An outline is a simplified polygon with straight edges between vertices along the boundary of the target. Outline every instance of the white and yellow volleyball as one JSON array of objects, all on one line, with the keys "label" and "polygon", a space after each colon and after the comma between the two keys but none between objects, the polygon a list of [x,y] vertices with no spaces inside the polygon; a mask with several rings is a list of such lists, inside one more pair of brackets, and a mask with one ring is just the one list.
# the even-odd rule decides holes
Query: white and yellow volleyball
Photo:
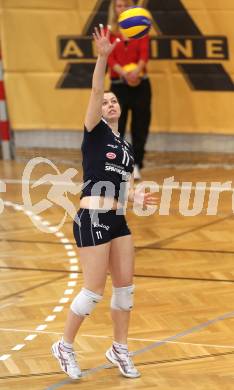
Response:
[{"label": "white and yellow volleyball", "polygon": [[128,9],[121,13],[118,20],[120,31],[122,35],[130,39],[137,39],[142,37],[149,33],[152,23],[152,19],[150,13],[144,8],[135,6]]}]

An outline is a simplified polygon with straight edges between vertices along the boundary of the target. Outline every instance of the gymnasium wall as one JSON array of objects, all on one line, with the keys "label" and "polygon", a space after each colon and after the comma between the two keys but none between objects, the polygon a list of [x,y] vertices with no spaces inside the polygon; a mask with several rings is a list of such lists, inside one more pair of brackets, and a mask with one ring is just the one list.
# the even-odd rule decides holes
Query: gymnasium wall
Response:
[{"label": "gymnasium wall", "polygon": [[[101,22],[106,23],[109,0],[5,0],[0,2],[1,39],[5,72],[5,81],[11,125],[14,130],[73,130],[82,129],[85,110],[90,92],[91,78],[95,60],[95,54],[91,38],[92,27]],[[233,115],[234,99],[234,0],[149,0],[137,2],[150,10],[153,16],[154,24],[151,34],[151,58],[148,67],[153,89],[152,115],[151,132],[234,134],[234,119]],[[106,88],[110,82],[106,76]]]}]

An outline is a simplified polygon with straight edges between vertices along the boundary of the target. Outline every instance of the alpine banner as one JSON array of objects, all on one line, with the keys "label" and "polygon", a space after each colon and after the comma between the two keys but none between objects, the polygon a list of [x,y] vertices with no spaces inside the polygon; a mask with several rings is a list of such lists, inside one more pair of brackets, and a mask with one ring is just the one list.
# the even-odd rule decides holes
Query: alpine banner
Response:
[{"label": "alpine banner", "polygon": [[[61,130],[82,130],[85,111],[89,97],[93,70],[95,65],[96,55],[92,35],[94,27],[100,23],[107,24],[109,0],[55,0],[51,1],[41,0],[6,0],[0,3],[2,19],[2,32],[1,36],[7,95],[11,123],[14,130],[52,129]],[[150,34],[150,41],[148,70],[153,92],[151,132],[157,132],[234,134],[233,108],[234,98],[234,0],[140,0],[135,3],[148,9],[152,15],[153,27]],[[106,89],[109,84],[108,73],[106,79]]]}]

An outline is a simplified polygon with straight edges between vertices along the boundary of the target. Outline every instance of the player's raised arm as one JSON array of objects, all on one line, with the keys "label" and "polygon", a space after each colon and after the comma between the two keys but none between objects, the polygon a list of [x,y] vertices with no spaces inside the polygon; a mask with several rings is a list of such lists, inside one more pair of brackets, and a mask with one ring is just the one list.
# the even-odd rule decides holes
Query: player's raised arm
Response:
[{"label": "player's raised arm", "polygon": [[92,88],[90,97],[85,117],[85,126],[88,131],[92,131],[94,127],[98,124],[101,119],[102,113],[102,106],[104,91],[104,84],[105,74],[107,62],[108,57],[114,48],[117,40],[112,44],[110,43],[109,38],[110,32],[108,27],[105,31],[102,25],[100,23],[99,28],[95,28],[95,32],[93,33],[93,37],[95,41],[96,46],[98,55],[93,75],[92,84]]}]

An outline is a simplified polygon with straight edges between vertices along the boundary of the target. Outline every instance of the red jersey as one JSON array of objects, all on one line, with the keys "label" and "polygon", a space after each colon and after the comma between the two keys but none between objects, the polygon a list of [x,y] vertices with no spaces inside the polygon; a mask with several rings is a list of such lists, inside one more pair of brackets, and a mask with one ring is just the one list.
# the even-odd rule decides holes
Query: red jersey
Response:
[{"label": "red jersey", "polygon": [[[120,78],[119,74],[112,69],[115,64],[122,66],[126,65],[130,63],[138,63],[141,59],[147,63],[149,56],[149,36],[147,35],[142,38],[138,39],[124,40],[123,36],[119,33],[116,34],[110,34],[110,40],[112,44],[115,41],[117,37],[121,40],[116,46],[115,48],[109,56],[108,60],[108,64],[111,78]],[[146,73],[146,67],[142,72]]]}]

